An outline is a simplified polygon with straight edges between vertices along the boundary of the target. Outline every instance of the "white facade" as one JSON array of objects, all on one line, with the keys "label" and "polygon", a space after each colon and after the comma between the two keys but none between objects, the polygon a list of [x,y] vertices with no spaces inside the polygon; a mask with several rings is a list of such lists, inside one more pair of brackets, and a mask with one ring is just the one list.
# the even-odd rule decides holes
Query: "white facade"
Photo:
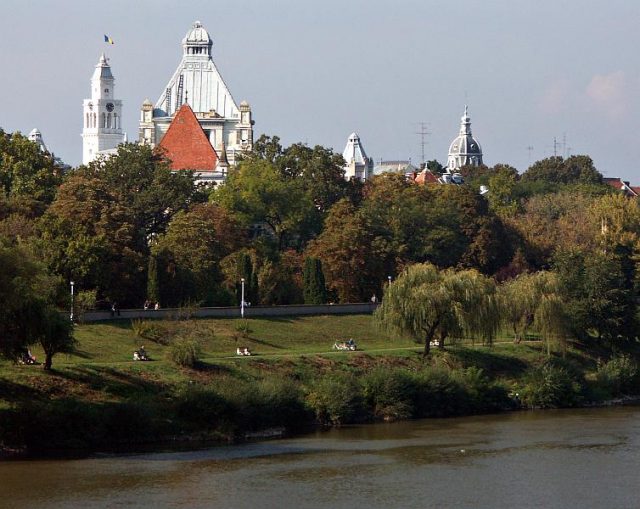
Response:
[{"label": "white facade", "polygon": [[237,152],[251,150],[253,143],[253,123],[251,109],[248,103],[244,101],[238,107],[212,59],[212,41],[208,33],[199,21],[196,21],[186,35],[182,42],[183,54],[180,63],[155,104],[147,100],[142,104],[139,128],[139,142],[156,147],[167,131],[174,115],[183,103],[187,102],[193,111],[215,150],[220,153],[225,145],[229,164],[234,165]]},{"label": "white facade", "polygon": [[345,173],[345,178],[348,180],[355,178],[362,181],[369,179],[373,174],[373,160],[367,157],[360,140],[359,136],[354,132],[349,137],[343,153],[343,157],[346,163],[344,167]]},{"label": "white facade", "polygon": [[83,164],[87,164],[94,160],[100,155],[114,153],[119,145],[126,140],[121,126],[122,116],[122,101],[115,98],[115,81],[106,57],[102,54],[91,79],[91,98],[83,101]]},{"label": "white facade", "polygon": [[468,109],[465,104],[464,114],[461,119],[461,125],[459,134],[452,142],[450,146],[448,155],[447,172],[451,173],[459,169],[463,166],[468,165],[478,166],[483,164],[483,156],[481,147],[477,140],[473,138],[471,130],[471,121],[468,115]]}]

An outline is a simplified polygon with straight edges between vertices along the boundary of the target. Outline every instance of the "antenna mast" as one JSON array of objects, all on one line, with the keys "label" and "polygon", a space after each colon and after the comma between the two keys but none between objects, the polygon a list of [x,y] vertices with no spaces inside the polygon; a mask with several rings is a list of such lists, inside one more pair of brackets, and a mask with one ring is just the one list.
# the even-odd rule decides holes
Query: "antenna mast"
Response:
[{"label": "antenna mast", "polygon": [[431,134],[427,127],[428,124],[424,122],[418,122],[420,129],[416,134],[420,135],[421,143],[420,141],[421,149],[421,161],[423,165],[426,161],[425,160],[425,147],[427,143],[425,137]]}]

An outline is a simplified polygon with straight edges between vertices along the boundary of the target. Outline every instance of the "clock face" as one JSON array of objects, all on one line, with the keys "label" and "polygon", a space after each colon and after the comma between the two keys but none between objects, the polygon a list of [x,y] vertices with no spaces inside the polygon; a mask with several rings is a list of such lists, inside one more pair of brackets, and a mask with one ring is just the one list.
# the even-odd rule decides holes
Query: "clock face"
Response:
[{"label": "clock face", "polygon": [[106,106],[107,111],[112,112],[114,109],[114,104],[112,103],[107,103]]}]

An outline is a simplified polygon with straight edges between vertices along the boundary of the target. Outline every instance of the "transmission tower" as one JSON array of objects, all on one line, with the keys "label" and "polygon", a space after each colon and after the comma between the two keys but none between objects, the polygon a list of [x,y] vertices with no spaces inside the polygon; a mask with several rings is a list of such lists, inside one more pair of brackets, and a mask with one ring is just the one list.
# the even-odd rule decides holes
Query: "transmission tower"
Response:
[{"label": "transmission tower", "polygon": [[531,159],[532,153],[534,149],[534,147],[530,145],[526,147],[526,149],[528,152],[528,157],[529,163],[531,163]]},{"label": "transmission tower", "polygon": [[416,134],[420,135],[421,155],[421,163],[423,164],[426,162],[425,157],[425,147],[427,143],[426,137],[431,134],[427,127],[428,124],[424,122],[420,122],[418,123],[420,130]]}]

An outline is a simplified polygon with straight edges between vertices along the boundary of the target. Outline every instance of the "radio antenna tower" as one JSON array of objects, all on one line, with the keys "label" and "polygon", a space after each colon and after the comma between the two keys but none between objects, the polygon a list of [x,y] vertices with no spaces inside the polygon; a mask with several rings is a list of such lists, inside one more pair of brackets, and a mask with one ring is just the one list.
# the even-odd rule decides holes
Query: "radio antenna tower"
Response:
[{"label": "radio antenna tower", "polygon": [[531,158],[532,152],[534,149],[535,148],[531,145],[530,145],[526,147],[526,149],[528,152],[528,160],[530,164],[531,162]]},{"label": "radio antenna tower", "polygon": [[426,162],[425,157],[425,147],[427,143],[425,137],[431,134],[427,127],[428,124],[424,122],[418,122],[420,129],[416,134],[420,135],[421,153],[421,163],[423,164]]}]

